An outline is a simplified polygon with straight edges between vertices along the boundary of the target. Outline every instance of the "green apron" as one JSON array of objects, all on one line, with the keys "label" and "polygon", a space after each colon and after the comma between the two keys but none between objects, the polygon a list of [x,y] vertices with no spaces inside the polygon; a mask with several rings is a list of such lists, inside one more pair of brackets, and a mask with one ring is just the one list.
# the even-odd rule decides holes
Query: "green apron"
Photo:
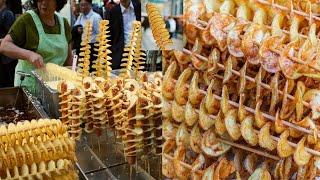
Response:
[{"label": "green apron", "polygon": [[[54,63],[63,66],[64,62],[65,62],[68,55],[68,43],[65,34],[64,21],[61,16],[57,15],[59,22],[55,22],[60,24],[60,34],[46,34],[44,30],[40,19],[38,15],[32,10],[27,11],[32,17],[37,29],[39,36],[39,42],[38,47],[36,53],[40,54],[43,58],[44,64],[49,63]],[[35,95],[35,77],[30,72],[36,68],[32,64],[25,60],[19,60],[17,65],[15,71],[21,71],[26,72],[31,74],[31,76],[27,77],[23,80],[22,85],[26,87],[31,94]],[[20,76],[16,74],[15,79],[14,85],[19,87],[20,83]]]}]

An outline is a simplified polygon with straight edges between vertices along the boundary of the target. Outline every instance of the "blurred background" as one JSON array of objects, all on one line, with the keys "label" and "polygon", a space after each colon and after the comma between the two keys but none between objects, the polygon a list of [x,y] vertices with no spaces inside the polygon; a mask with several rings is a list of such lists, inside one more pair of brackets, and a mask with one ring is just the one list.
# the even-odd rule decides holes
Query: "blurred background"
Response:
[{"label": "blurred background", "polygon": [[173,41],[173,45],[168,47],[168,49],[180,49],[180,51],[183,47],[183,43],[182,39],[183,35],[183,26],[182,22],[183,8],[183,0],[143,0],[141,1],[142,7],[142,20],[141,18],[143,33],[142,37],[143,43],[143,48],[147,50],[153,50],[158,49],[154,39],[150,28],[148,19],[145,7],[147,3],[152,3],[156,5],[165,21],[166,25],[166,27],[169,31],[172,39]]}]

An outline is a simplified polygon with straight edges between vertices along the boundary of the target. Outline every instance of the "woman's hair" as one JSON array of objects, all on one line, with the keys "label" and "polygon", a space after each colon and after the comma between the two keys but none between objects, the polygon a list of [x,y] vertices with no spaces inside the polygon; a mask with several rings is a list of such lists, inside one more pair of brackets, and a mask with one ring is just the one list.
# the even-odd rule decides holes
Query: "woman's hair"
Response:
[{"label": "woman's hair", "polygon": [[[64,7],[68,0],[56,0],[56,4],[57,8],[56,6],[56,11],[58,12]],[[37,5],[38,1],[39,0],[31,0],[31,6],[36,9],[38,9]]]}]

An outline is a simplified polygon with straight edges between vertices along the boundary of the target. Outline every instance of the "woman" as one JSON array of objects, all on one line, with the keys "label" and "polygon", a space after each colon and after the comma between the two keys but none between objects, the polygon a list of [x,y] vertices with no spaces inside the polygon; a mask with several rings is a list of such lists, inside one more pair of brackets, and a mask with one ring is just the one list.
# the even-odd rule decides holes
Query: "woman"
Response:
[{"label": "woman", "polygon": [[[46,63],[54,63],[60,65],[72,65],[71,34],[71,29],[66,19],[61,17],[54,12],[56,11],[60,11],[68,1],[66,0],[32,0],[32,6],[36,9],[28,11],[19,17],[1,43],[0,52],[14,59],[20,59],[16,67],[15,71],[23,71],[29,73],[36,68],[44,68]],[[29,77],[26,77],[22,83],[32,94],[35,94],[35,80],[33,76]],[[15,74],[15,86],[20,86],[20,78]]]}]

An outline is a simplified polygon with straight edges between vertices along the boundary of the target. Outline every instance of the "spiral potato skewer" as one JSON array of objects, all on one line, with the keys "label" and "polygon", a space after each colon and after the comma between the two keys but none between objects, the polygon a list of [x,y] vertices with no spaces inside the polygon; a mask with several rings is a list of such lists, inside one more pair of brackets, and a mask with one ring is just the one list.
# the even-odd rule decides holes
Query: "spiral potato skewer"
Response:
[{"label": "spiral potato skewer", "polygon": [[69,110],[69,114],[70,112],[71,116],[69,116],[71,123],[70,121],[69,128],[70,128],[69,133],[70,133],[72,138],[76,140],[80,140],[82,133],[82,129],[80,126],[82,123],[82,118],[85,112],[85,93],[79,87],[75,87],[72,91],[71,93],[72,99],[70,103],[71,110]]},{"label": "spiral potato skewer", "polygon": [[150,3],[147,3],[146,6],[146,10],[148,15],[153,36],[159,49],[161,50],[165,50],[167,45],[168,46],[169,46],[173,44],[172,40],[168,38],[170,38],[169,31],[165,28],[166,26],[163,19],[162,18],[159,11],[156,6]]},{"label": "spiral potato skewer", "polygon": [[109,26],[109,21],[107,20],[103,20],[99,22],[99,28],[100,32],[97,36],[96,38],[99,43],[96,43],[95,46],[99,48],[95,50],[99,53],[96,55],[95,55],[97,58],[95,62],[94,60],[94,64],[92,67],[96,69],[96,71],[92,73],[98,77],[103,77],[107,79],[111,76],[111,72],[110,71],[112,70],[110,66],[111,64],[112,63],[108,61],[112,58],[108,55],[112,53],[111,52],[109,49],[111,45],[108,44],[109,41],[111,41],[107,38],[111,35],[107,35],[109,31],[108,32]]},{"label": "spiral potato skewer", "polygon": [[89,43],[91,42],[92,23],[91,21],[90,21],[88,21],[85,26],[86,26],[85,29],[83,36],[83,39],[81,43],[81,46],[84,46],[80,49],[81,51],[79,55],[83,58],[80,58],[79,61],[80,63],[77,65],[81,68],[78,69],[78,73],[79,73],[84,77],[88,77],[90,73],[89,74],[90,64],[90,52],[91,47]]}]

